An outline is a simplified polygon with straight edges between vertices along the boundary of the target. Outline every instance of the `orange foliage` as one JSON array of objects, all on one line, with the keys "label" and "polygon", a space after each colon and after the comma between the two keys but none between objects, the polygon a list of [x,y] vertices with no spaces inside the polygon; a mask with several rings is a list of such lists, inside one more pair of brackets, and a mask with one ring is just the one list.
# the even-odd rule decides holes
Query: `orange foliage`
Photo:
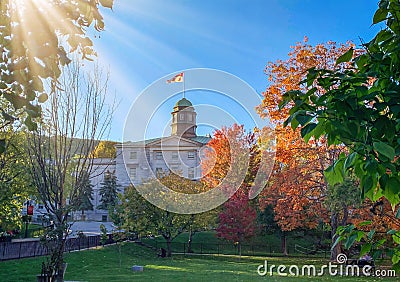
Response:
[{"label": "orange foliage", "polygon": [[270,84],[263,94],[264,98],[261,105],[256,108],[261,117],[269,116],[271,121],[275,126],[276,142],[276,163],[270,179],[269,187],[263,191],[259,199],[261,208],[272,203],[274,208],[275,218],[282,230],[289,231],[300,227],[315,228],[320,221],[328,222],[330,215],[323,202],[327,192],[327,184],[324,178],[323,172],[340,153],[341,149],[328,148],[327,143],[322,139],[317,142],[312,139],[306,144],[302,138],[299,129],[295,130],[283,126],[284,121],[288,118],[289,106],[279,111],[278,107],[284,93],[291,90],[305,90],[300,82],[306,78],[307,70],[311,68],[326,68],[331,69],[347,67],[343,64],[335,65],[336,59],[354,45],[350,42],[339,45],[331,41],[325,44],[319,44],[314,47],[306,43],[309,39],[305,38],[304,42],[300,42],[293,46],[286,61],[279,60],[274,63],[268,63],[265,70]]}]

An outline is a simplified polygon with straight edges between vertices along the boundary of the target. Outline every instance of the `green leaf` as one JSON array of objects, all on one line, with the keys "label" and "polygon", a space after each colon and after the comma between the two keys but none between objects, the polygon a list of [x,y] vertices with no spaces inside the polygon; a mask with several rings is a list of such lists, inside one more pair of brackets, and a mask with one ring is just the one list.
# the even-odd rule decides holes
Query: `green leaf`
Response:
[{"label": "green leaf", "polygon": [[364,221],[360,223],[357,225],[361,227],[369,225],[373,222],[371,221]]},{"label": "green leaf", "polygon": [[306,77],[307,87],[311,86],[317,77],[319,73],[315,68],[316,67],[308,69],[307,78]]},{"label": "green leaf", "polygon": [[383,142],[379,141],[375,142],[373,142],[373,146],[376,151],[380,154],[384,155],[385,156],[391,160],[395,157],[395,149],[389,145]]},{"label": "green leaf", "polygon": [[361,178],[361,179],[362,197],[364,198],[367,193],[373,188],[373,180],[371,175],[366,175]]},{"label": "green leaf", "polygon": [[4,97],[13,104],[13,105],[15,109],[19,109],[26,105],[27,104],[27,100],[24,98],[14,94],[5,94]]},{"label": "green leaf", "polygon": [[384,8],[379,8],[375,13],[373,17],[373,24],[376,24],[386,19],[388,14],[388,10]]},{"label": "green leaf", "polygon": [[398,220],[400,217],[400,209],[399,207],[395,216]]},{"label": "green leaf", "polygon": [[32,120],[29,116],[25,119],[24,124],[27,126],[28,130],[33,131],[37,129],[37,125],[36,123],[32,121]]},{"label": "green leaf", "polygon": [[395,252],[392,257],[392,262],[393,264],[397,264],[400,260],[400,254],[399,252]]},{"label": "green leaf", "polygon": [[367,237],[370,241],[371,240],[376,231],[373,229],[369,231],[367,235]]},{"label": "green leaf", "polygon": [[344,169],[347,170],[353,166],[355,162],[357,155],[357,154],[358,153],[354,152],[347,156],[347,158],[345,160],[344,165]]},{"label": "green leaf", "polygon": [[48,99],[48,95],[45,93],[41,94],[38,98],[38,101],[39,103],[43,103],[47,101]]},{"label": "green leaf", "polygon": [[334,164],[328,167],[324,172],[324,174],[327,180],[330,185],[335,185],[335,184],[343,182],[343,160],[337,160]]},{"label": "green leaf", "polygon": [[352,58],[354,50],[355,49],[351,48],[350,49],[340,56],[336,61],[336,65],[344,62],[349,62]]},{"label": "green leaf", "polygon": [[312,135],[313,134],[309,134],[314,130],[317,125],[316,123],[310,123],[301,129],[301,135],[304,139],[306,143],[307,143]]},{"label": "green leaf", "polygon": [[304,125],[311,121],[313,118],[313,117],[309,115],[302,113],[304,114],[300,114],[296,115],[295,119],[302,125]]},{"label": "green leaf", "polygon": [[382,239],[381,239],[374,244],[374,248],[377,248],[383,245],[386,241],[386,239],[384,238]]},{"label": "green leaf", "polygon": [[352,233],[354,234],[351,234],[347,240],[346,240],[344,245],[345,249],[349,249],[354,243],[358,237],[358,234],[356,233]]},{"label": "green leaf", "polygon": [[363,245],[362,246],[360,251],[360,255],[359,255],[360,257],[370,252],[372,246],[371,243],[367,243]]},{"label": "green leaf", "polygon": [[343,240],[343,237],[342,236],[338,236],[335,241],[331,248],[331,249],[335,249],[334,248],[339,242]]},{"label": "green leaf", "polygon": [[299,123],[295,118],[291,120],[291,127],[294,131],[299,125]]},{"label": "green leaf", "polygon": [[397,194],[400,193],[400,179],[399,181],[398,177],[390,176],[386,183],[385,189],[387,189],[393,193],[393,194]]}]

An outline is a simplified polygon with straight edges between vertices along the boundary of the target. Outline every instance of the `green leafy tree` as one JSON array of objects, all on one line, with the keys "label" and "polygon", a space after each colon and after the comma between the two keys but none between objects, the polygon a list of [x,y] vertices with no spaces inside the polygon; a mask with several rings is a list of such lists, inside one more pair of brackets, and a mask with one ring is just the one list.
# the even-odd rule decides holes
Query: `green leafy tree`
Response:
[{"label": "green leafy tree", "polygon": [[115,175],[115,172],[111,172],[107,171],[106,173],[105,171],[103,182],[100,183],[101,186],[99,192],[101,196],[100,200],[101,204],[97,207],[98,209],[107,210],[113,210],[116,205],[118,201],[119,184],[117,184],[117,179]]},{"label": "green leafy tree", "polygon": [[36,195],[31,176],[28,172],[27,168],[29,164],[27,156],[24,150],[26,139],[26,134],[22,131],[15,132],[11,129],[1,133],[0,134],[4,139],[4,152],[0,156],[0,229],[7,230],[17,229],[21,227],[21,212],[23,203],[32,196]]},{"label": "green leafy tree", "polygon": [[[195,214],[178,214],[160,208],[147,201],[138,191],[139,190],[147,196],[154,196],[155,191],[160,191],[153,187],[159,187],[161,183],[170,189],[176,192],[192,194],[200,193],[208,188],[200,182],[195,182],[171,173],[159,179],[152,179],[147,182],[140,185],[136,191],[135,187],[131,186],[126,189],[121,201],[121,206],[116,209],[120,211],[120,216],[123,222],[122,226],[127,230],[135,232],[140,235],[160,235],[166,240],[166,252],[167,256],[171,256],[172,249],[171,248],[172,241],[180,234],[186,231],[195,231],[212,226],[215,221],[216,213],[210,212]],[[170,194],[156,195],[161,198],[166,202],[175,201]],[[190,200],[179,203],[185,205],[191,205]],[[210,220],[207,225],[207,220]]]},{"label": "green leafy tree", "polygon": [[[325,173],[330,183],[334,184],[342,181],[346,172],[352,170],[361,180],[362,195],[374,200],[378,199],[382,196],[386,197],[394,207],[400,200],[400,161],[397,157],[400,152],[400,145],[398,137],[400,133],[400,108],[398,96],[400,89],[400,62],[398,48],[400,41],[400,3],[397,1],[381,0],[373,21],[374,25],[386,20],[386,28],[381,30],[369,43],[363,44],[367,52],[352,59],[353,55],[352,47],[335,62],[338,64],[350,61],[353,67],[349,69],[332,71],[324,69],[313,69],[309,70],[306,81],[308,88],[306,92],[291,91],[286,94],[281,107],[292,101],[291,114],[287,122],[291,122],[293,127],[302,126],[302,136],[307,140],[312,136],[318,138],[325,134],[328,138],[329,144],[344,144],[350,149],[350,154],[341,156]],[[324,93],[316,93],[316,86],[324,88]]]},{"label": "green leafy tree", "polygon": [[[400,2],[396,0],[380,0],[378,8],[373,18],[373,24],[385,24],[385,28],[381,29],[370,42],[363,44],[365,50],[364,54],[353,56],[353,47],[337,59],[336,64],[350,63],[352,68],[331,71],[326,69],[310,69],[304,82],[307,87],[306,91],[291,91],[286,94],[280,108],[290,105],[290,116],[286,122],[291,123],[294,128],[301,126],[302,135],[307,141],[312,137],[317,139],[325,135],[330,145],[345,144],[349,150],[349,154],[341,154],[340,158],[324,172],[331,185],[342,182],[348,172],[353,173],[360,179],[361,195],[375,201],[384,196],[391,204],[394,212],[400,201],[400,161],[398,157],[400,153],[400,106],[399,102],[400,84],[400,59],[399,55],[400,37]],[[395,247],[392,252],[392,261],[395,266],[400,268],[400,247]],[[400,232],[397,224],[397,230],[389,230],[394,242],[398,242]],[[349,238],[352,245],[355,241],[359,241],[364,237],[352,234]],[[397,220],[400,216],[399,211],[392,217]],[[323,93],[316,90],[322,87]]]},{"label": "green leafy tree", "polygon": [[90,176],[87,172],[83,172],[82,174],[82,178],[83,178],[80,182],[80,186],[78,189],[77,194],[72,200],[72,204],[74,208],[74,210],[77,210],[82,212],[82,220],[84,220],[84,211],[87,210],[93,210],[93,206],[92,202],[94,198],[93,197],[93,186],[90,180]]},{"label": "green leafy tree", "polygon": [[[78,52],[82,58],[91,60],[95,53],[92,40],[86,34],[90,27],[99,32],[104,30],[104,22],[100,10],[100,6],[112,8],[113,0],[79,0],[75,1],[53,0],[43,1],[27,0],[23,1],[5,0],[0,2],[0,96],[10,107],[1,107],[5,120],[0,126],[12,123],[20,117],[20,112],[29,114],[22,120],[31,131],[36,128],[35,118],[39,118],[41,114],[41,108],[40,103],[44,103],[48,99],[49,93],[44,85],[44,81],[50,82],[50,92],[54,94],[63,67],[71,62],[70,53]],[[17,111],[10,113],[9,108]]]}]

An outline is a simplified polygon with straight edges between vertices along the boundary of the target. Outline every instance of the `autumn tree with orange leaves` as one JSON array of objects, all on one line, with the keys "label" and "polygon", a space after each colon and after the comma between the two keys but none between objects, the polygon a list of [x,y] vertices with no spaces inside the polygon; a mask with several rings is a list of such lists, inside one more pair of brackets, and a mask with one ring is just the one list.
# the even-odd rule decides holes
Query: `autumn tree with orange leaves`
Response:
[{"label": "autumn tree with orange leaves", "polygon": [[[335,233],[338,226],[347,222],[350,208],[358,203],[358,195],[353,196],[354,201],[334,210],[330,209],[324,202],[328,194],[328,189],[336,189],[328,186],[324,176],[324,171],[339,155],[345,149],[329,147],[323,138],[317,141],[311,139],[306,143],[302,137],[299,129],[294,130],[289,127],[285,127],[284,123],[289,116],[289,106],[282,109],[277,108],[282,99],[282,95],[291,90],[303,90],[300,82],[304,80],[308,69],[317,68],[339,69],[348,67],[345,63],[336,64],[336,59],[354,45],[349,42],[345,44],[337,44],[331,41],[313,46],[307,43],[309,39],[305,37],[303,42],[297,43],[292,49],[287,60],[279,60],[266,66],[265,72],[268,77],[269,85],[263,94],[264,98],[261,105],[257,109],[261,117],[269,115],[270,121],[275,125],[276,143],[276,160],[275,165],[268,188],[264,190],[259,200],[261,209],[270,204],[274,207],[275,218],[282,231],[290,231],[300,228],[316,228],[320,222],[330,223],[332,234]],[[340,250],[340,246],[331,252],[331,258],[335,259]],[[318,87],[316,91],[322,91]],[[332,240],[336,239],[334,235]]]},{"label": "autumn tree with orange leaves", "polygon": [[[219,215],[219,221],[217,229],[217,236],[237,244],[239,253],[240,252],[242,241],[254,235],[256,230],[256,220],[257,216],[255,204],[249,198],[249,191],[253,184],[260,160],[260,152],[257,135],[256,133],[246,133],[243,126],[235,124],[231,127],[224,127],[220,130],[215,130],[213,139],[206,145],[210,148],[205,151],[205,158],[203,158],[201,163],[203,175],[202,181],[212,187],[219,187],[230,196],[229,200],[225,202]],[[243,179],[238,178],[233,181],[238,187],[230,187],[230,181],[227,185],[224,181],[230,171],[244,169],[245,173]],[[245,167],[235,167],[234,158],[238,158],[238,152],[243,150],[244,154],[239,153],[240,157],[244,156],[248,159],[235,163]],[[232,189],[238,188],[237,191],[230,195]]]}]

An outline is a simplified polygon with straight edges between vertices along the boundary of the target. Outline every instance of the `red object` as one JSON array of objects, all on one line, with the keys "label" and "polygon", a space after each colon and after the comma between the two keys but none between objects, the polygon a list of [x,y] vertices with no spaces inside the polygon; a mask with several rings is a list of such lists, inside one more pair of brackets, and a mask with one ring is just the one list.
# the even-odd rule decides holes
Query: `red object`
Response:
[{"label": "red object", "polygon": [[255,234],[256,224],[255,224],[257,215],[255,208],[251,205],[247,196],[248,194],[248,190],[246,187],[242,187],[223,205],[223,209],[219,216],[219,225],[216,230],[217,232],[217,236],[236,243],[242,243],[244,239],[251,237]]},{"label": "red object", "polygon": [[31,205],[27,207],[27,215],[33,215],[33,211],[34,207]]},{"label": "red object", "polygon": [[183,72],[176,75],[172,78],[168,80],[167,79],[167,83],[183,82],[184,77],[184,73]]}]

